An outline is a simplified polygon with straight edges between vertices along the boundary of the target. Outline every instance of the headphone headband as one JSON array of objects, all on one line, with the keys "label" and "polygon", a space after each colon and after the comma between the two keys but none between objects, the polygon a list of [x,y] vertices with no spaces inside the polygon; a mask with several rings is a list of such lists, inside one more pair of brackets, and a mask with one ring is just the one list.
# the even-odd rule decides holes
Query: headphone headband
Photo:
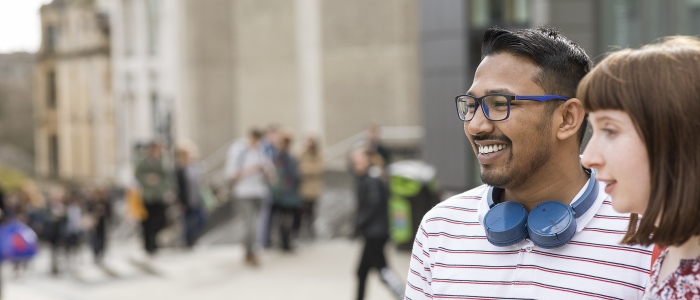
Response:
[{"label": "headphone headband", "polygon": [[[598,181],[594,178],[596,178],[596,174],[595,170],[591,170],[590,174],[590,178],[588,182],[586,189],[579,199],[575,200],[571,205],[575,213],[576,218],[582,216],[592,206],[595,201],[597,197],[598,185]],[[595,193],[592,192],[595,191]]]}]

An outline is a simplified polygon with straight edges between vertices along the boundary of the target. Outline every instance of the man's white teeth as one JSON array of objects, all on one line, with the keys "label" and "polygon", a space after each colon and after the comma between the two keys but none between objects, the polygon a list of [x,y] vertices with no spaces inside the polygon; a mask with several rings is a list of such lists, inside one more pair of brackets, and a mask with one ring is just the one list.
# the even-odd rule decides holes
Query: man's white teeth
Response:
[{"label": "man's white teeth", "polygon": [[479,147],[479,153],[482,154],[486,154],[499,151],[505,149],[507,145],[501,144],[498,145],[480,146]]}]

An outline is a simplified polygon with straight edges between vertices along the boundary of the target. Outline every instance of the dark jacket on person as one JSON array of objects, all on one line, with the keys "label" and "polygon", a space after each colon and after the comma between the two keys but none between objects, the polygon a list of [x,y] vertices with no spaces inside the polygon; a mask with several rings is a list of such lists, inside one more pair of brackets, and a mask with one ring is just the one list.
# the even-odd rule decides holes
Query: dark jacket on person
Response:
[{"label": "dark jacket on person", "polygon": [[357,184],[357,197],[358,203],[356,219],[356,233],[365,238],[387,238],[389,234],[388,197],[389,197],[388,188],[381,176],[381,171],[375,167],[371,167],[365,175],[358,177]]},{"label": "dark jacket on person", "polygon": [[288,152],[279,152],[273,161],[275,167],[277,172],[277,182],[271,185],[273,203],[276,205],[288,208],[295,208],[299,207],[301,200],[299,193],[299,189],[301,181],[298,169],[298,163],[295,158],[291,156]]}]

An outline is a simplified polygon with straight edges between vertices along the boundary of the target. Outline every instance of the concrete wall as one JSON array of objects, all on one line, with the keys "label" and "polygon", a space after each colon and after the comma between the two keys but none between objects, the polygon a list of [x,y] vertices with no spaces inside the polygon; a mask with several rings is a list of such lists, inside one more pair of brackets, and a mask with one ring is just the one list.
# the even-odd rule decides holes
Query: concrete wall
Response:
[{"label": "concrete wall", "polygon": [[235,137],[238,119],[235,108],[234,61],[235,50],[234,45],[234,24],[237,18],[232,16],[235,4],[229,0],[211,0],[205,1],[189,0],[183,2],[184,17],[180,23],[181,33],[181,42],[184,50],[182,54],[182,76],[180,101],[183,105],[176,118],[188,119],[188,123],[180,123],[190,128],[179,128],[178,136],[191,138],[199,147],[204,157],[225,145]]},{"label": "concrete wall", "polygon": [[333,144],[363,130],[368,122],[394,126],[422,125],[422,116],[420,112],[419,54],[417,19],[417,1],[401,0],[380,1],[366,0],[347,1],[339,0],[322,1],[323,75],[324,73],[323,96],[325,108],[324,121],[327,143]]},{"label": "concrete wall", "polygon": [[274,122],[293,129],[299,129],[299,104],[296,54],[294,1],[284,0],[236,0],[234,4],[232,19],[235,20],[233,36],[235,48],[234,70],[235,74],[233,83],[235,91],[236,111],[232,116],[236,125],[234,129],[238,136],[243,136],[251,126],[264,126]]}]

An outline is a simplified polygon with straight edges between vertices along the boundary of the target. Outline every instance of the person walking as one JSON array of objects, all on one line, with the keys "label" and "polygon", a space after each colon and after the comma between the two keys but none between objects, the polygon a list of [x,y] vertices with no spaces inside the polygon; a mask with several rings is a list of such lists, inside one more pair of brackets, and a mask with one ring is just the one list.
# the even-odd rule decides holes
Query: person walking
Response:
[{"label": "person walking", "polygon": [[91,191],[88,204],[88,211],[92,221],[92,225],[90,228],[90,239],[95,263],[100,264],[103,262],[107,244],[107,229],[112,216],[112,205],[109,193],[106,187],[98,187]]},{"label": "person walking", "polygon": [[279,230],[281,241],[281,246],[283,251],[292,251],[291,236],[294,223],[294,218],[298,211],[301,201],[299,194],[300,179],[297,160],[290,154],[290,149],[292,142],[291,134],[285,132],[280,139],[280,148],[273,162],[277,173],[277,180],[271,185],[273,205],[273,221],[279,225]]},{"label": "person walking", "polygon": [[251,129],[247,137],[232,144],[228,151],[225,168],[225,175],[229,180],[232,188],[231,192],[236,203],[240,207],[245,226],[244,242],[245,250],[245,263],[252,266],[260,265],[257,253],[257,233],[260,229],[262,214],[261,207],[263,202],[269,195],[268,182],[275,182],[274,166],[261,150],[260,143],[263,133],[256,129]]},{"label": "person walking", "polygon": [[182,141],[178,146],[176,150],[176,178],[179,203],[182,209],[183,217],[185,247],[192,248],[205,224],[205,218],[203,208],[203,203],[200,189],[202,178],[201,169],[199,165],[196,161],[196,155],[197,151],[194,143]]},{"label": "person walking", "polygon": [[303,152],[299,155],[299,172],[301,179],[301,183],[299,191],[301,199],[301,208],[295,219],[295,231],[299,232],[300,237],[302,230],[306,232],[310,238],[314,238],[313,224],[316,204],[321,194],[323,187],[323,176],[324,166],[323,157],[320,151],[317,139],[313,136],[309,136],[306,141]]},{"label": "person walking", "polygon": [[166,204],[174,200],[174,194],[172,190],[172,180],[170,174],[163,165],[162,156],[162,146],[159,142],[155,141],[148,146],[148,155],[137,164],[135,176],[139,184],[142,191],[142,197],[147,213],[146,217],[142,222],[142,230],[144,246],[145,250],[149,256],[153,256],[158,249],[157,236],[160,230],[165,226],[166,218],[165,212],[166,208]]},{"label": "person walking", "polygon": [[48,214],[46,227],[44,233],[46,238],[50,244],[50,264],[51,274],[55,276],[59,274],[62,270],[63,262],[60,261],[60,255],[65,244],[66,238],[66,227],[67,219],[66,206],[67,190],[62,186],[58,185],[50,188],[48,194],[48,201],[47,206]]},{"label": "person walking", "polygon": [[380,132],[381,128],[376,124],[368,124],[365,130],[365,136],[366,140],[363,142],[369,151],[376,153],[381,156],[383,161],[384,165],[389,165],[392,161],[391,153],[387,147],[382,143],[380,136]]},{"label": "person walking", "polygon": [[[279,124],[273,123],[268,125],[260,141],[260,147],[266,158],[272,162],[279,152],[279,140],[282,135],[282,131]],[[264,248],[269,248],[271,245],[271,235],[270,237],[273,209],[273,201],[270,193],[269,197],[263,199],[261,207],[260,229],[256,237]]]},{"label": "person walking", "polygon": [[383,283],[390,289],[397,299],[403,299],[404,287],[399,278],[387,265],[384,248],[389,238],[388,201],[389,193],[387,185],[383,178],[382,159],[379,155],[365,148],[355,149],[351,154],[351,160],[353,171],[358,178],[356,226],[356,231],[364,240],[364,245],[359,265],[357,270],[358,282],[356,299],[360,300],[364,299],[367,277],[371,269],[377,270]]}]

